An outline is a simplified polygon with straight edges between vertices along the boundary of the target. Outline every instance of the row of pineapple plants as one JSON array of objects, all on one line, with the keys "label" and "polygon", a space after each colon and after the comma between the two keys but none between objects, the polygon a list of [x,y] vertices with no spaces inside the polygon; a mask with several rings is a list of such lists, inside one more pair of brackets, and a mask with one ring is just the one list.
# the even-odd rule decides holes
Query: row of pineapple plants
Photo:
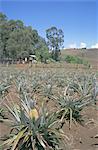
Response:
[{"label": "row of pineapple plants", "polygon": [[[10,105],[5,104],[5,106],[9,113],[11,117],[7,119],[1,118],[1,122],[2,120],[4,124],[6,122],[10,124],[12,128],[10,134],[4,139],[3,146],[8,148],[12,150],[49,150],[68,149],[70,146],[71,141],[70,139],[62,129],[63,125],[68,121],[69,123],[69,127],[71,130],[71,126],[73,122],[82,124],[83,122],[83,118],[81,114],[81,112],[84,108],[91,104],[95,102],[97,93],[96,82],[96,80],[95,75],[83,75],[71,73],[66,74],[54,73],[47,71],[49,72],[33,72],[29,75],[25,72],[18,73],[13,75],[10,74],[11,80],[11,84],[14,84],[16,86],[17,92],[19,95],[20,104],[16,105],[14,102],[12,107],[8,106]],[[57,107],[57,111],[53,112],[47,112],[46,105],[44,106],[46,103],[47,98],[50,101],[54,101]],[[45,99],[42,103],[44,104],[41,106],[36,105],[36,102],[34,98],[37,95],[42,98]]]}]

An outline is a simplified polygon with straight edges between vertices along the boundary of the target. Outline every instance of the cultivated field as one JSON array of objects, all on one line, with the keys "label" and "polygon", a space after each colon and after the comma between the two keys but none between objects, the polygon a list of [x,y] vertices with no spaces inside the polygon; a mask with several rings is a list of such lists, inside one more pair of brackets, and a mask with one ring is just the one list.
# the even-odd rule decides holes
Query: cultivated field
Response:
[{"label": "cultivated field", "polygon": [[[28,149],[28,142],[34,150],[54,149],[55,150],[59,149],[66,150],[72,149],[73,150],[98,150],[98,110],[96,90],[96,83],[98,83],[98,72],[95,68],[90,69],[84,67],[80,65],[60,64],[35,64],[31,67],[28,65],[12,65],[8,67],[2,66],[0,68],[0,122],[0,132],[1,142],[7,138],[11,140],[5,143],[5,145],[1,146],[1,149],[7,150],[12,148],[12,150],[16,149],[18,150],[31,149],[29,145]],[[33,114],[29,114],[28,112],[35,108],[38,113]],[[19,145],[22,145],[23,141],[26,148],[19,148]],[[32,134],[35,141],[30,140]],[[28,136],[25,142],[24,141],[24,138],[27,134]],[[30,101],[33,101],[33,107],[29,106],[32,105]],[[34,123],[31,129],[31,122]],[[36,144],[32,146],[33,141]],[[24,133],[21,132],[25,129]],[[44,133],[47,132],[47,135]]]}]

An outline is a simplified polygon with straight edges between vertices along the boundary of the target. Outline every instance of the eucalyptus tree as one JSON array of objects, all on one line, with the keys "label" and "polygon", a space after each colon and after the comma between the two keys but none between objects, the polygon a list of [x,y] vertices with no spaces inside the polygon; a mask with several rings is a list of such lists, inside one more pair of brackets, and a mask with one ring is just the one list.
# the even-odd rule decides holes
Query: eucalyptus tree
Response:
[{"label": "eucalyptus tree", "polygon": [[57,61],[59,60],[60,50],[63,46],[64,38],[64,34],[62,30],[63,29],[57,29],[56,27],[52,27],[46,30],[46,36],[48,41],[47,41],[50,51],[51,49],[52,54],[52,58]]},{"label": "eucalyptus tree", "polygon": [[[7,47],[9,42],[8,41],[11,36],[10,34],[12,34],[15,30],[19,29],[23,29],[24,27],[24,25],[22,21],[20,20],[8,20],[7,16],[5,14],[1,13],[0,14],[0,58],[6,59],[4,58],[9,58],[9,52]],[[14,39],[10,41],[10,45],[12,45],[12,47],[15,43],[13,41]],[[17,46],[16,44],[15,46]]]},{"label": "eucalyptus tree", "polygon": [[14,19],[8,20],[8,19],[6,15],[2,13],[0,13],[0,61],[1,59],[5,61],[7,59],[8,61],[9,57],[11,60],[17,60],[15,59],[20,58],[29,57],[29,55],[36,54],[39,59],[40,57],[41,62],[44,61],[45,63],[49,56],[48,47],[44,39],[38,35],[38,34],[37,30],[34,29],[30,26],[25,26],[23,22],[20,20],[12,20]]},{"label": "eucalyptus tree", "polygon": [[8,37],[8,31],[7,20],[7,16],[5,14],[1,13],[0,14],[0,56],[6,57],[7,56],[6,49],[6,44]]},{"label": "eucalyptus tree", "polygon": [[29,29],[31,28],[26,27],[22,29],[17,29],[15,30],[11,33],[7,42],[7,46],[6,48],[9,54],[9,57],[12,57],[13,59],[21,57],[21,58],[23,57],[23,53],[25,53],[27,57],[28,57],[31,52],[32,54],[33,48],[38,39],[38,35],[37,31],[33,30]]},{"label": "eucalyptus tree", "polygon": [[46,42],[45,39],[39,36],[38,43],[36,44],[36,48],[35,53],[38,59],[42,62],[46,63],[47,62],[47,58],[48,60],[50,56],[48,47]]}]

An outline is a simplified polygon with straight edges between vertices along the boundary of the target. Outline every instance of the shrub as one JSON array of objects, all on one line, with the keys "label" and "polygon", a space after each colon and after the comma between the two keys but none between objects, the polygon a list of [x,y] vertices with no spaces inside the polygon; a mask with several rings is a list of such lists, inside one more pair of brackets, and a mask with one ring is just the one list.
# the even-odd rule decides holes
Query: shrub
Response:
[{"label": "shrub", "polygon": [[65,61],[68,63],[81,64],[83,64],[87,62],[85,61],[81,58],[77,56],[66,55],[65,57]]}]

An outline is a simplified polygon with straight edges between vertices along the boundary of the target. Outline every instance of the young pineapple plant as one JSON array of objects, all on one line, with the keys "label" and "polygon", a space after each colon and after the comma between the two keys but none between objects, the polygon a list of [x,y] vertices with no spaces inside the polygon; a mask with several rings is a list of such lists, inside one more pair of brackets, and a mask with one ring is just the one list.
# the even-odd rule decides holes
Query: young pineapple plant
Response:
[{"label": "young pineapple plant", "polygon": [[[35,101],[31,100],[28,101],[27,98],[25,100],[21,100],[21,106],[15,105],[11,108],[7,105],[6,106],[9,111],[11,118],[9,119],[7,119],[7,123],[11,124],[12,128],[11,127],[11,131],[6,140],[4,141],[3,146],[4,146],[12,150],[60,150],[60,145],[61,141],[64,141],[66,136],[65,137],[64,133],[55,128],[57,128],[58,119],[57,121],[57,113],[47,113],[44,104],[40,110],[40,114],[38,111],[35,105]],[[63,142],[63,145],[64,143],[66,148],[66,143]],[[5,119],[4,121],[6,121]],[[62,139],[64,140],[61,140]]]},{"label": "young pineapple plant", "polygon": [[10,86],[7,82],[2,82],[4,83],[0,83],[0,98],[2,98],[7,92],[8,94],[8,90]]},{"label": "young pineapple plant", "polygon": [[53,94],[53,83],[51,82],[49,83],[47,83],[43,85],[43,95],[49,99],[50,99]]},{"label": "young pineapple plant", "polygon": [[81,79],[81,75],[80,77],[76,77],[72,79],[71,80],[68,84],[64,91],[64,93],[59,95],[57,98],[57,101],[59,109],[58,114],[59,114],[58,118],[59,117],[63,125],[64,121],[69,120],[69,128],[71,128],[71,126],[72,122],[76,123],[77,122],[83,125],[83,115],[82,117],[81,113],[84,108],[85,107],[91,104],[92,103],[93,103],[92,95],[93,91],[93,78],[88,78],[87,76],[83,76]]},{"label": "young pineapple plant", "polygon": [[1,123],[3,118],[4,120],[5,116],[4,113],[4,109],[2,108],[0,108],[0,121]]},{"label": "young pineapple plant", "polygon": [[59,118],[61,123],[61,127],[63,127],[64,123],[67,121],[69,121],[69,129],[71,129],[72,122],[75,122],[73,123],[77,124],[77,122],[81,124],[82,126],[83,122],[83,119],[81,113],[81,112],[83,109],[83,107],[81,101],[75,101],[72,97],[66,96],[62,97],[59,97],[58,102],[58,107],[59,109],[58,114],[58,118]]},{"label": "young pineapple plant", "polygon": [[10,87],[10,84],[8,83],[6,82],[8,81],[0,83],[0,122],[2,122],[1,119],[5,118],[4,112],[6,111],[2,108],[2,103],[4,100],[4,98],[9,91],[8,91]]},{"label": "young pineapple plant", "polygon": [[40,89],[40,79],[38,77],[34,76],[32,79],[31,84],[32,93],[39,93]]}]

